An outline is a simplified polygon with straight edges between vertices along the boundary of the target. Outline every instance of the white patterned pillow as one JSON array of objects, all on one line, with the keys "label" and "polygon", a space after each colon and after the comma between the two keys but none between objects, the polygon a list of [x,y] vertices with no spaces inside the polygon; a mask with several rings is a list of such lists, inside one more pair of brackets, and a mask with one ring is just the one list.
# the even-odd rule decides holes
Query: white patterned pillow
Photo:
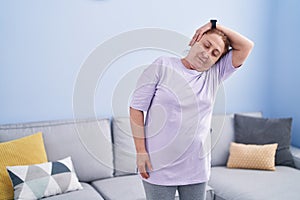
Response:
[{"label": "white patterned pillow", "polygon": [[14,189],[14,199],[24,199],[33,200],[45,197],[63,193],[70,191],[77,190],[82,188],[74,171],[73,165],[71,160],[71,156],[66,158],[55,162],[50,162],[39,164],[23,166],[8,166],[7,170],[13,185]]}]

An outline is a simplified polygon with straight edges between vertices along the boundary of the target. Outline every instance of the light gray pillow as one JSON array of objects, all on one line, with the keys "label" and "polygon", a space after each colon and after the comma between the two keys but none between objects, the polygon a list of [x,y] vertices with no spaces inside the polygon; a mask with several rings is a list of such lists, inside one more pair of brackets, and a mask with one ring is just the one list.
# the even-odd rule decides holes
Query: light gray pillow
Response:
[{"label": "light gray pillow", "polygon": [[294,163],[292,155],[290,151],[291,133],[292,118],[282,118],[278,119],[262,118],[258,118],[239,115],[236,114],[234,117],[235,137],[235,142],[239,143],[250,144],[256,144],[260,145],[267,144],[278,143],[278,147],[276,151],[275,164],[278,165],[282,165],[294,167]]},{"label": "light gray pillow", "polygon": [[128,117],[117,117],[112,120],[113,137],[114,163],[115,172],[114,170],[114,175],[117,176],[132,174],[136,174],[137,172],[136,161],[136,152],[133,138],[130,125],[130,118]]},{"label": "light gray pillow", "polygon": [[[229,151],[230,143],[234,141],[234,118],[233,120],[234,115],[232,114],[215,114],[212,116],[211,129],[211,165],[214,166],[226,166],[227,161],[229,156]],[[249,116],[262,117],[262,113],[260,112],[250,112],[248,113],[241,113],[241,114]]]}]

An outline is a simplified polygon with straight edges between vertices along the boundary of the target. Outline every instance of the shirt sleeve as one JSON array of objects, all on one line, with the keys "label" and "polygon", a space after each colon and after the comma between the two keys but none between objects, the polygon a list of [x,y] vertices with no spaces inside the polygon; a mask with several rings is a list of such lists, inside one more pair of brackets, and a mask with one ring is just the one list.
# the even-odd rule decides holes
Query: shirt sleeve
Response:
[{"label": "shirt sleeve", "polygon": [[216,63],[216,65],[218,72],[218,78],[219,82],[221,82],[225,80],[237,70],[232,64],[232,50],[231,50],[221,58],[219,62]]},{"label": "shirt sleeve", "polygon": [[131,107],[138,110],[144,111],[148,111],[149,106],[150,108],[151,101],[154,95],[155,95],[156,87],[160,79],[160,72],[162,63],[162,59],[161,57],[157,59],[143,71],[137,82],[136,88],[133,93],[132,96],[130,106]]}]

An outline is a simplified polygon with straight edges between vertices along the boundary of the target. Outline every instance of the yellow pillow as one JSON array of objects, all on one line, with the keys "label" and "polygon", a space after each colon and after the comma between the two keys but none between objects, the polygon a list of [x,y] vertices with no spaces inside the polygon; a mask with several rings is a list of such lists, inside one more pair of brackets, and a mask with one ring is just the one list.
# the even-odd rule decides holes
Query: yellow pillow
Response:
[{"label": "yellow pillow", "polygon": [[27,165],[34,164],[38,164],[48,162],[47,157],[44,146],[43,138],[41,132],[25,137],[19,139],[6,142],[0,144],[0,199],[13,199],[14,193],[13,187],[6,169],[6,166]]},{"label": "yellow pillow", "polygon": [[229,158],[227,163],[227,167],[230,168],[237,168],[256,169],[271,170],[275,170],[275,158],[276,150],[278,145],[276,142],[275,144],[259,145],[248,144],[248,145],[244,144],[240,144],[232,142],[230,147]]}]

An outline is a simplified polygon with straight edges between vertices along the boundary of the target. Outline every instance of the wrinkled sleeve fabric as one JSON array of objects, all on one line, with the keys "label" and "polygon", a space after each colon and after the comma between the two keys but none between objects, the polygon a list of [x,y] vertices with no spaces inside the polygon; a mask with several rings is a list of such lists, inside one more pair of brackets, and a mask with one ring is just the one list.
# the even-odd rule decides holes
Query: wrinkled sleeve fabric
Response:
[{"label": "wrinkled sleeve fabric", "polygon": [[231,76],[237,69],[232,64],[232,50],[231,50],[221,58],[219,62],[216,63],[216,67],[218,75],[218,79],[219,83],[225,80]]},{"label": "wrinkled sleeve fabric", "polygon": [[152,100],[155,95],[157,85],[160,79],[160,71],[162,67],[162,57],[161,57],[157,59],[143,71],[137,82],[136,88],[133,93],[131,99],[130,107],[135,109],[138,110],[144,111],[148,111],[149,108]]}]

